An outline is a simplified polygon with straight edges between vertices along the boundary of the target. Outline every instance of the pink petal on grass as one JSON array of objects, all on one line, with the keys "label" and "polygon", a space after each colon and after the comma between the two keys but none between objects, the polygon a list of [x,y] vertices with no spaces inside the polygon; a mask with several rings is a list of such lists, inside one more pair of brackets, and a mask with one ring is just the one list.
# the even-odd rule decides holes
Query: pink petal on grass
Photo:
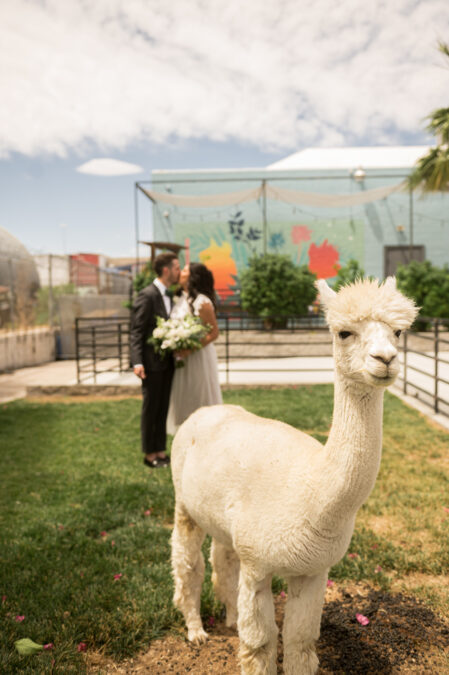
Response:
[{"label": "pink petal on grass", "polygon": [[383,569],[379,564],[374,570],[375,573],[379,573],[382,572]]},{"label": "pink petal on grass", "polygon": [[121,579],[123,575],[122,573],[119,573],[114,575],[114,580],[119,580]]},{"label": "pink petal on grass", "polygon": [[449,508],[447,507],[443,507],[443,510],[447,513],[449,513]]},{"label": "pink petal on grass", "polygon": [[331,587],[333,586],[335,582],[333,580],[329,579],[327,581],[327,587]]},{"label": "pink petal on grass", "polygon": [[77,651],[80,652],[84,652],[87,650],[87,646],[86,643],[82,642],[80,642],[77,646]]},{"label": "pink petal on grass", "polygon": [[105,537],[107,536],[107,532],[106,531],[102,531],[100,534],[101,537]]},{"label": "pink petal on grass", "polygon": [[6,604],[5,603],[7,599],[7,596],[5,595],[3,595],[2,598],[2,604]]},{"label": "pink petal on grass", "polygon": [[111,542],[111,546],[114,547],[115,546],[115,542],[113,539]]},{"label": "pink petal on grass", "polygon": [[150,516],[152,512],[152,509],[147,509],[144,513],[145,516]]},{"label": "pink petal on grass", "polygon": [[25,615],[16,615],[14,619],[16,622],[20,623],[24,621],[25,619]]},{"label": "pink petal on grass", "polygon": [[281,592],[279,594],[281,598],[283,598],[287,597],[285,592],[282,589]]},{"label": "pink petal on grass", "polygon": [[348,556],[348,558],[353,559],[355,559],[359,557],[360,556],[356,553],[349,553]]},{"label": "pink petal on grass", "polygon": [[369,619],[365,616],[359,613],[356,613],[356,620],[363,626],[365,626],[369,624],[370,623]]},{"label": "pink petal on grass", "polygon": [[46,643],[48,644],[44,644],[43,647],[44,650],[52,650],[54,648],[54,644],[52,643]]}]

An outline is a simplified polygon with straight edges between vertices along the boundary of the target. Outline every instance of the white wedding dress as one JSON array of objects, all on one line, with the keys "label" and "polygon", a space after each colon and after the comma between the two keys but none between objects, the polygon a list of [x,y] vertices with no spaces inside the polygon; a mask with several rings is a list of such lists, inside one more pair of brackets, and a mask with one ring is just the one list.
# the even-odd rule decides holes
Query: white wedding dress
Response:
[{"label": "white wedding dress", "polygon": [[[218,362],[214,343],[210,343],[206,346],[195,351],[184,359],[184,367],[175,369],[171,392],[169,410],[167,420],[167,432],[173,435],[181,423],[199,407],[223,403],[219,382],[218,369]],[[192,311],[187,298],[187,294],[183,293],[175,302],[170,317],[175,318],[183,318]],[[200,293],[193,302],[193,314],[199,317],[199,309],[206,303],[212,304],[210,298]]]}]

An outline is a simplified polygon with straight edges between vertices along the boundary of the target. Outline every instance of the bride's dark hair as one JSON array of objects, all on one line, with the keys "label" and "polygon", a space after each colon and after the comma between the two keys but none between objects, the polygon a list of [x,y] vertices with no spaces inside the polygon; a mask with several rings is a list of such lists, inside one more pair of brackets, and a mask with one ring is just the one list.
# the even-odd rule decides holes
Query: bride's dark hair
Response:
[{"label": "bride's dark hair", "polygon": [[208,297],[211,301],[216,311],[217,307],[216,297],[214,289],[214,278],[212,272],[204,264],[200,263],[192,262],[189,266],[188,294],[189,302],[193,311],[193,302],[198,295],[202,294]]}]

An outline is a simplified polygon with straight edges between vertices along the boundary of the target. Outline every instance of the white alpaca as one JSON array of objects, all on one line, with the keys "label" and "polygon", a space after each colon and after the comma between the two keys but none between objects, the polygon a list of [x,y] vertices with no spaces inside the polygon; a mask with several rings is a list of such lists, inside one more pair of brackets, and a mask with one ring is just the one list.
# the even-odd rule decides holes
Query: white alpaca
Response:
[{"label": "white alpaca", "polygon": [[275,675],[277,634],[271,589],[272,574],[278,575],[288,580],[288,596],[283,627],[284,671],[287,675],[316,673],[318,666],[315,644],[318,637],[328,569],[342,558],[350,543],[357,511],[371,492],[379,469],[381,452],[383,393],[398,374],[397,346],[400,332],[411,325],[418,311],[412,302],[396,290],[395,280],[391,277],[384,283],[361,281],[341,289],[336,295],[323,280],[318,285],[333,338],[335,365],[335,388],[333,421],[328,440],[324,446],[312,437],[281,422],[258,417],[237,406],[222,405],[199,409],[179,428],[172,447],[172,469],[176,494],[175,523],[172,540],[172,561],[175,585],[174,601],[183,613],[187,625],[189,641],[200,643],[207,638],[200,619],[200,596],[204,567],[201,545],[206,532],[213,537],[211,556],[215,592],[226,607],[228,626],[237,623],[240,640],[240,661],[243,674]]}]

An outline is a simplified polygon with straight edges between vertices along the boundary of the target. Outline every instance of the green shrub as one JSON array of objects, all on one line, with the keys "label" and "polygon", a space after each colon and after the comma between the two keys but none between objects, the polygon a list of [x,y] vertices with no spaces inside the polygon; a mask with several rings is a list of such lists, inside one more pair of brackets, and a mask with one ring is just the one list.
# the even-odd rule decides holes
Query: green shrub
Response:
[{"label": "green shrub", "polygon": [[365,275],[364,269],[360,267],[358,261],[354,259],[350,259],[346,264],[339,269],[336,278],[333,288],[337,292],[341,287],[352,283],[358,279],[362,279]]},{"label": "green shrub", "polygon": [[[151,262],[148,262],[145,266],[136,276],[133,281],[133,297],[135,298],[141,290],[142,290],[151,283],[156,278],[156,274],[152,267]],[[129,308],[127,309],[132,309],[133,305],[133,301],[131,299],[124,302],[123,306]]]},{"label": "green shrub", "polygon": [[136,296],[140,291],[151,283],[156,278],[156,274],[152,267],[151,262],[148,262],[142,270],[138,273],[133,281],[133,288]]},{"label": "green shrub", "polygon": [[282,317],[306,315],[309,307],[316,297],[317,292],[314,284],[316,277],[306,266],[297,267],[288,256],[277,254],[266,254],[262,256],[255,256],[250,259],[248,268],[240,275],[242,307],[251,314],[266,319],[267,328],[275,325],[282,325]]},{"label": "green shrub", "polygon": [[442,268],[435,266],[429,261],[419,262],[413,261],[407,265],[400,265],[397,270],[396,275],[398,287],[404,294],[414,299],[417,305],[421,307],[421,314],[424,316],[445,318],[449,318],[449,267],[446,265]]}]

